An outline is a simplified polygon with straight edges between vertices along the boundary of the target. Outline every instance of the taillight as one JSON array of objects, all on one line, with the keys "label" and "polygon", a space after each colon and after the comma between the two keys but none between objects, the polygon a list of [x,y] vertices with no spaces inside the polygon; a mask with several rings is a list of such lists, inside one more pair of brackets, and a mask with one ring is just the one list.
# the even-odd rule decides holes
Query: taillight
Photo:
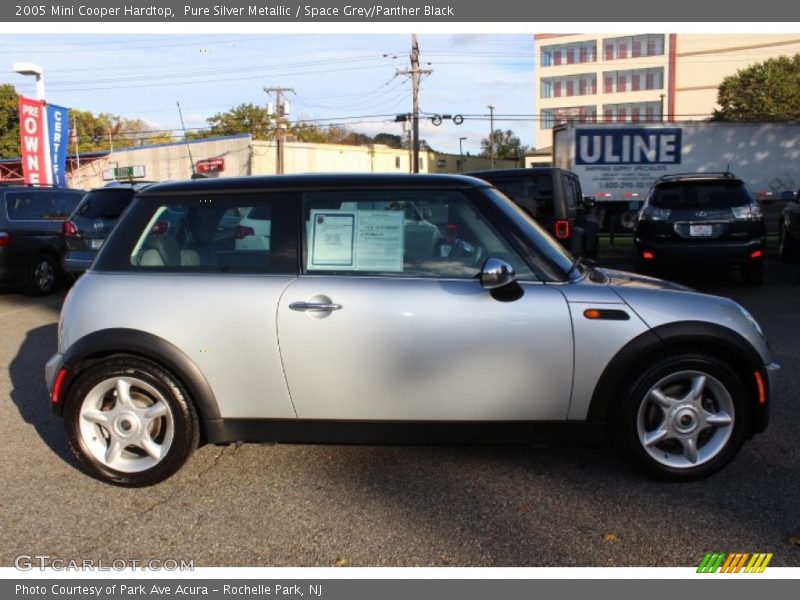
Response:
[{"label": "taillight", "polygon": [[645,260],[653,260],[655,255],[651,252],[647,251],[643,251],[642,254],[642,258]]},{"label": "taillight", "polygon": [[570,237],[570,222],[566,220],[557,220],[554,225],[554,231],[556,239],[566,239]]},{"label": "taillight", "polygon": [[62,225],[62,231],[64,235],[69,236],[78,236],[78,230],[75,224],[69,220],[65,220]]},{"label": "taillight", "polygon": [[741,206],[735,206],[730,209],[734,217],[734,218],[742,220],[757,220],[763,218],[763,213],[759,204],[754,202],[747,205]]},{"label": "taillight", "polygon": [[9,245],[11,241],[11,235],[7,232],[0,232],[0,247],[5,247]]},{"label": "taillight", "polygon": [[763,257],[763,253],[762,250],[756,250],[752,252],[751,251],[750,258],[753,259],[759,259]]},{"label": "taillight", "polygon": [[153,226],[150,231],[150,235],[163,235],[168,231],[169,227],[169,223],[164,221],[157,221]]},{"label": "taillight", "polygon": [[246,226],[237,225],[235,233],[235,239],[239,240],[249,236],[254,236],[255,232],[253,228]]},{"label": "taillight", "polygon": [[671,213],[671,209],[667,209],[650,206],[646,206],[639,214],[639,220],[665,221],[669,219]]}]

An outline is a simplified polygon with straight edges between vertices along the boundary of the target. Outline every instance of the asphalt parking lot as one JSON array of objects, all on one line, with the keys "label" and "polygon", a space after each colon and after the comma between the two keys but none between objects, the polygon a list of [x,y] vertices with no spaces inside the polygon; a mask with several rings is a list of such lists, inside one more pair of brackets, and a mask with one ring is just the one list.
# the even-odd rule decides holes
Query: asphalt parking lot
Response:
[{"label": "asphalt parking lot", "polygon": [[[800,566],[800,405],[800,265],[785,265],[770,257],[764,286],[755,290],[741,287],[735,274],[677,274],[681,281],[704,291],[736,298],[759,319],[783,368],[767,432],[749,442],[735,461],[715,477],[691,484],[663,484],[646,479],[610,448],[573,446],[495,447],[415,447],[251,445],[201,448],[175,477],[155,487],[135,490],[114,488],[86,476],[68,452],[60,421],[51,416],[42,371],[56,344],[58,313],[63,296],[37,300],[6,292],[0,294],[0,441],[3,459],[0,463],[0,549],[2,565],[12,566],[16,555],[44,554],[65,559],[159,559],[194,560],[197,566],[693,566],[709,551],[774,552],[773,566]],[[620,253],[603,262],[625,268],[629,261]]]}]

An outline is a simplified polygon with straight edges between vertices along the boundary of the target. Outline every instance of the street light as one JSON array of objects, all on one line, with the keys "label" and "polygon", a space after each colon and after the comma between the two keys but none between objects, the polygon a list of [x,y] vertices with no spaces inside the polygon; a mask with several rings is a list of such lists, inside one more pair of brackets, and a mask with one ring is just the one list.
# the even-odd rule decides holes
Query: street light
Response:
[{"label": "street light", "polygon": [[490,147],[491,165],[491,169],[494,169],[495,163],[495,155],[494,130],[494,113],[495,105],[487,105],[490,110],[490,134],[489,139]]},{"label": "street light", "polygon": [[459,140],[459,154],[460,158],[459,163],[459,172],[463,172],[463,151],[462,142],[467,139],[469,138],[465,137],[460,137]]},{"label": "street light", "polygon": [[36,81],[37,93],[38,100],[43,101],[45,100],[45,91],[43,74],[43,70],[41,66],[34,63],[26,62],[21,62],[19,63],[14,63],[13,68],[16,73],[27,76],[34,76]]}]

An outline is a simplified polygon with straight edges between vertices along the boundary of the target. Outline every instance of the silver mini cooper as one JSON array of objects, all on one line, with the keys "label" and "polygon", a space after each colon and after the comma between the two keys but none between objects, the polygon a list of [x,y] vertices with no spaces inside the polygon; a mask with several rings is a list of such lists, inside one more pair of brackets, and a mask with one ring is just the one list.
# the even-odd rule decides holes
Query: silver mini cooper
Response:
[{"label": "silver mini cooper", "polygon": [[340,443],[508,443],[609,437],[653,476],[683,481],[706,476],[727,465],[748,438],[765,429],[776,370],[759,323],[733,300],[700,294],[664,281],[593,267],[573,258],[537,224],[486,182],[467,177],[428,175],[311,175],[201,180],[153,185],[140,193],[104,245],[92,268],[76,283],[65,302],[60,320],[58,350],[45,367],[54,412],[63,416],[70,447],[92,474],[117,485],[140,486],[156,483],[175,473],[199,445],[249,441]]}]

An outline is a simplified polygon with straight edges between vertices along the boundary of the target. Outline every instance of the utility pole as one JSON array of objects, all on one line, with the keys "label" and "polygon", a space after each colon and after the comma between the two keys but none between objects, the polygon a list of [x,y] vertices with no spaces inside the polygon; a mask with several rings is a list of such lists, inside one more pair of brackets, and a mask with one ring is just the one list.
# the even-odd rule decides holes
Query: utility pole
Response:
[{"label": "utility pole", "polygon": [[490,110],[490,134],[489,138],[490,148],[491,165],[491,169],[494,169],[495,165],[495,150],[494,127],[494,113],[495,105],[487,105]]},{"label": "utility pole", "polygon": [[412,34],[412,47],[410,56],[411,66],[411,70],[397,71],[398,75],[410,76],[412,81],[412,93],[413,101],[412,124],[413,136],[412,151],[413,173],[419,173],[419,152],[420,148],[419,131],[419,106],[418,99],[421,76],[433,74],[431,69],[420,69],[419,64],[419,48],[416,34]]},{"label": "utility pole", "polygon": [[276,174],[284,174],[284,150],[285,140],[283,131],[286,127],[285,118],[288,113],[287,104],[283,99],[283,93],[288,92],[294,93],[293,88],[274,87],[268,88],[264,87],[264,91],[270,95],[275,94],[276,100],[275,108],[276,124],[276,133],[275,137],[276,143]]}]

